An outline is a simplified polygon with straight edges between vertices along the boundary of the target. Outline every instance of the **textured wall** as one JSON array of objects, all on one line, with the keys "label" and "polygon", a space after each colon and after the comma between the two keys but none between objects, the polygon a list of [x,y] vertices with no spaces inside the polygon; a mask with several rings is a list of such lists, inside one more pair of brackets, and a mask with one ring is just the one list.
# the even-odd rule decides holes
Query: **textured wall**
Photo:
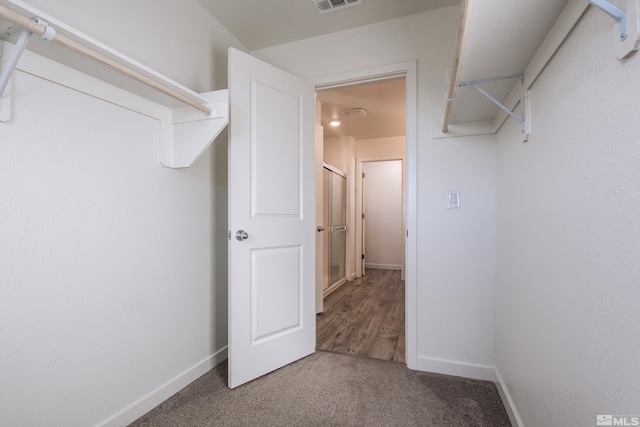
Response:
[{"label": "textured wall", "polygon": [[[0,367],[0,426],[60,425],[71,426],[96,425],[133,405],[134,409],[116,422],[126,424],[140,398],[151,397],[142,403],[153,402],[171,382],[196,367],[206,366],[212,356],[225,348],[227,342],[226,137],[221,137],[191,169],[169,170],[158,165],[159,122],[149,117],[18,71],[15,77],[15,120],[0,124]],[[215,47],[207,41],[225,31],[194,2],[73,2],[48,0],[35,3],[51,15],[83,29],[99,39],[195,89],[209,90],[226,81],[226,75],[213,77]],[[154,36],[140,32],[131,24],[143,23]],[[214,46],[226,52],[228,37]]]},{"label": "textured wall", "polygon": [[499,136],[498,211],[497,365],[525,426],[596,425],[596,414],[639,415],[640,411],[638,379],[640,375],[640,262],[640,182],[638,175],[640,160],[640,84],[640,56],[636,55],[625,61],[616,60],[611,19],[591,7],[532,88],[532,133],[529,143],[520,143],[518,124],[509,120]]}]

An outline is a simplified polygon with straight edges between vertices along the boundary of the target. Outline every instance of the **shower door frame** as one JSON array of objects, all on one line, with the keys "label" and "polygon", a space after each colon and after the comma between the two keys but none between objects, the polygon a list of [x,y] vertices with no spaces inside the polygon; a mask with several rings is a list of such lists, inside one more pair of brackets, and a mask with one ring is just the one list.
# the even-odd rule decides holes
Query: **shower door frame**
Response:
[{"label": "shower door frame", "polygon": [[[328,285],[325,289],[323,284],[323,298],[330,294],[344,284],[347,280],[348,250],[347,252],[348,244],[347,242],[349,230],[347,201],[348,183],[348,176],[339,169],[334,166],[327,163],[323,162],[323,170],[325,169],[344,178],[344,213],[346,229],[345,230],[344,264],[343,268],[344,272],[344,276],[331,284],[331,268],[330,264],[331,260],[331,251],[332,247],[330,238],[332,232],[331,225],[325,222],[325,218],[322,219],[326,230],[326,237],[323,246],[323,268],[328,268]],[[323,213],[327,212],[331,205],[331,197],[325,198],[324,194],[322,199],[330,201],[323,208]],[[324,188],[325,194],[330,188]],[[324,271],[323,273],[323,281],[324,279]]]}]

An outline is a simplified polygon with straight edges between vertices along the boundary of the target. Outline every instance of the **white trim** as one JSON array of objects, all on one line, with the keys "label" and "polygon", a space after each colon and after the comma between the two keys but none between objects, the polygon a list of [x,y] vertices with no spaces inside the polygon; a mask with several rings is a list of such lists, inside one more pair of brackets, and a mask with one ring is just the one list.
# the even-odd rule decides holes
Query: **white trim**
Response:
[{"label": "white trim", "polygon": [[405,312],[406,361],[408,369],[417,369],[417,236],[417,168],[418,163],[417,136],[417,61],[410,61],[315,78],[309,80],[316,85],[316,90],[350,85],[372,81],[379,81],[405,77],[406,87],[406,159],[405,163],[406,177],[406,207],[405,220],[407,237],[405,244]]},{"label": "white trim", "polygon": [[[342,73],[334,75],[315,78],[310,80],[316,85],[316,90],[323,90],[349,86],[359,84],[370,83],[405,78],[407,69],[399,68],[395,68],[394,65],[403,65],[402,64],[394,64],[386,66],[377,67],[366,70],[360,70]],[[372,74],[364,75],[361,71],[372,72]]]},{"label": "white trim", "polygon": [[[184,107],[172,109],[125,90],[31,51],[25,51],[16,67],[16,70],[47,81],[138,113],[159,121],[159,148],[158,159],[163,166],[174,168],[189,167],[213,142],[228,123],[228,90],[223,90],[199,94],[198,97],[208,100],[213,110],[211,116],[205,117],[202,112],[195,110],[191,107]],[[6,91],[9,95],[3,96],[0,105],[0,121],[9,121],[12,116],[11,94],[13,89],[9,86]],[[3,46],[5,57],[16,49],[14,44],[4,41]],[[13,78],[19,78],[14,74]]]},{"label": "white trim", "polygon": [[517,427],[524,427],[524,424],[521,419],[517,410],[514,402],[502,377],[496,367],[495,374],[496,378],[495,383],[501,399],[509,417],[512,426]]},{"label": "white trim", "polygon": [[495,367],[451,360],[422,356],[418,356],[418,370],[462,377],[481,380],[495,382],[496,380],[495,372]]},{"label": "white trim", "polygon": [[323,298],[325,298],[330,294],[337,290],[338,289],[346,283],[347,283],[347,279],[346,278],[342,278],[327,288],[323,290]]},{"label": "white trim", "polygon": [[381,264],[371,263],[365,263],[365,269],[371,269],[392,270],[396,270],[401,271],[403,266],[399,265]]},{"label": "white trim", "polygon": [[323,162],[323,168],[335,173],[345,178],[347,178],[347,175],[339,169],[330,164]]},{"label": "white trim", "polygon": [[[119,76],[125,73],[137,87],[145,89],[151,85],[159,87],[153,90],[164,91],[164,96],[168,96],[171,101],[167,106],[172,105],[175,101],[174,96],[183,97],[190,102],[205,105],[209,102],[199,94],[135,60],[108,46],[67,24],[21,0],[4,0],[12,5],[9,9],[22,16],[22,20],[29,22],[28,17],[36,16],[42,19],[55,28],[52,35],[58,45],[71,48],[70,42],[74,41],[79,45],[58,54],[45,43],[39,47],[35,46],[36,39],[32,41],[31,50],[45,49],[45,56],[54,56],[56,60],[88,70],[87,72],[107,77],[112,74]],[[91,60],[88,64],[84,61],[88,55]],[[150,80],[149,84],[141,81],[145,79]],[[42,26],[32,23],[39,28]],[[33,32],[40,34],[37,30]]]},{"label": "white trim", "polygon": [[524,90],[529,90],[565,40],[573,30],[589,6],[588,2],[581,0],[570,0],[565,7],[554,24],[532,59],[525,69],[524,74]]},{"label": "white trim", "polygon": [[[516,85],[505,102],[506,107],[512,110],[519,104],[524,93],[530,89],[566,39],[571,33],[589,6],[588,2],[581,0],[570,0],[561,13],[551,29],[527,66],[524,72],[523,85]],[[509,116],[502,111],[499,111],[494,119],[495,128],[497,132]]]},{"label": "white trim", "polygon": [[[458,123],[450,123],[448,126],[448,131],[446,134],[442,133],[439,123],[432,129],[432,137],[435,139],[454,138],[468,136],[495,134],[499,128],[499,127],[494,120],[488,120],[486,121]],[[509,100],[504,103],[509,106]]]},{"label": "white trim", "polygon": [[[148,100],[140,96],[115,86],[31,51],[27,50],[23,54],[15,70],[20,71],[70,89],[122,107],[161,121],[172,122],[172,109]],[[8,56],[15,48],[14,44],[4,41],[4,53]]]},{"label": "white trim", "polygon": [[[544,40],[525,69],[523,86],[517,84],[503,103],[507,109],[513,111],[520,101],[524,92],[528,91],[568,36],[572,31],[589,6],[588,2],[584,0],[569,0]],[[439,124],[432,130],[433,139],[490,134],[496,134],[509,116],[505,111],[499,110],[494,119],[487,121],[449,124],[450,131],[446,134],[442,133]]]},{"label": "white trim", "polygon": [[199,362],[158,387],[123,409],[112,416],[96,425],[98,427],[112,427],[127,425],[139,418],[175,394],[222,362],[227,359],[227,346],[223,349]]}]

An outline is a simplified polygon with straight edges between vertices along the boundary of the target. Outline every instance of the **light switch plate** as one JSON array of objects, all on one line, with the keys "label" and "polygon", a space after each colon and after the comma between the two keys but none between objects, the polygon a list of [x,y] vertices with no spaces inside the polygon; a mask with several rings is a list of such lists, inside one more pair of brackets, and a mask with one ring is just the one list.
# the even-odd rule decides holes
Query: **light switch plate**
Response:
[{"label": "light switch plate", "polygon": [[447,208],[450,209],[460,208],[460,190],[456,189],[452,189],[447,191]]}]

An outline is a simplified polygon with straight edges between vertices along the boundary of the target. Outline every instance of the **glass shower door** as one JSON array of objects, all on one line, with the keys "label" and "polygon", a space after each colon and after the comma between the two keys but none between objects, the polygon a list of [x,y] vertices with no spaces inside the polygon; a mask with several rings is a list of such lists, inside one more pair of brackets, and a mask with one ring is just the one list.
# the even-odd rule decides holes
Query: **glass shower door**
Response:
[{"label": "glass shower door", "polygon": [[325,208],[326,221],[328,234],[328,251],[326,251],[327,258],[328,280],[327,287],[329,288],[346,279],[346,235],[347,231],[346,216],[346,178],[340,174],[326,168],[324,169],[325,189],[325,200],[327,204]]}]

